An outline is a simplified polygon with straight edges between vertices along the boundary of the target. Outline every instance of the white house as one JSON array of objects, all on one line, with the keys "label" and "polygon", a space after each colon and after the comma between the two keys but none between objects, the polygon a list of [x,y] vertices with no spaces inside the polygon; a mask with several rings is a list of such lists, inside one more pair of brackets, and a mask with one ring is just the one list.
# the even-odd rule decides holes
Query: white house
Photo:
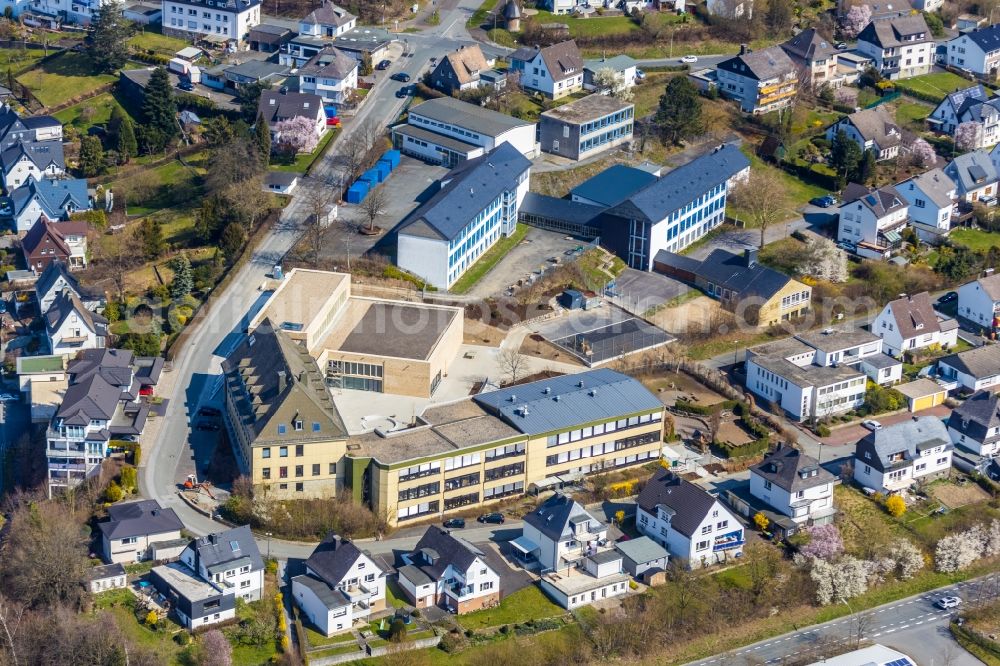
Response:
[{"label": "white house", "polygon": [[994,79],[1000,67],[1000,23],[962,33],[949,41],[944,45],[946,49],[945,63],[953,67],[970,71],[988,79]]},{"label": "white house", "polygon": [[104,317],[88,309],[78,296],[67,290],[58,294],[43,315],[51,354],[74,355],[81,350],[105,347],[108,322]]},{"label": "white house", "polygon": [[979,202],[985,205],[995,205],[997,197],[998,170],[991,155],[982,150],[977,150],[956,156],[944,169],[945,174],[956,184],[956,193],[960,200],[970,204]]},{"label": "white house", "polygon": [[124,589],[127,585],[127,573],[122,563],[99,565],[91,568],[88,574],[88,589],[92,594],[96,594],[106,591],[116,589]]},{"label": "white house", "polygon": [[58,296],[65,291],[76,296],[88,310],[96,310],[103,304],[103,297],[84,288],[70,272],[67,266],[62,261],[52,261],[39,277],[35,284],[35,294],[40,312],[44,313],[48,311]]},{"label": "white house", "polygon": [[1000,274],[994,273],[993,269],[988,269],[981,277],[960,286],[957,291],[958,295],[957,316],[980,328],[986,334],[990,334],[1000,326],[1000,284]]},{"label": "white house", "polygon": [[569,610],[599,601],[624,595],[628,593],[629,576],[623,569],[623,554],[616,550],[608,549],[583,557],[577,568],[547,572],[540,577],[539,582],[542,589],[554,602]]},{"label": "white house", "polygon": [[557,493],[525,517],[522,536],[513,542],[514,548],[538,561],[543,571],[563,569],[576,563],[599,548],[607,545],[607,525],[600,521],[569,496]]},{"label": "white house", "polygon": [[106,0],[96,0],[85,2],[79,2],[75,0],[34,0],[22,4],[19,0],[5,0],[3,7],[10,5],[17,16],[24,11],[30,11],[36,14],[60,19],[70,23],[89,25],[96,17]]},{"label": "white house", "polygon": [[947,422],[951,441],[956,445],[972,451],[981,456],[988,457],[996,457],[1000,452],[1000,395],[988,390],[976,392],[952,412]]},{"label": "white house", "polygon": [[750,494],[799,525],[810,525],[825,524],[833,521],[835,514],[833,491],[835,477],[820,466],[817,460],[790,446],[780,444],[776,449],[767,454],[761,462],[750,468]]},{"label": "white house", "polygon": [[888,258],[893,250],[901,245],[902,238],[901,233],[907,225],[909,207],[906,200],[891,184],[877,189],[871,189],[851,182],[843,192],[844,203],[839,207],[839,216],[837,240],[854,246],[856,254],[866,258],[881,259]]},{"label": "white house", "polygon": [[299,21],[299,34],[314,37],[332,39],[356,27],[357,17],[341,7],[329,1],[324,1],[320,7],[314,10]]},{"label": "white house", "polygon": [[112,505],[108,509],[108,520],[98,523],[102,538],[102,557],[106,563],[131,563],[150,559],[152,544],[180,540],[183,525],[173,509],[161,507],[156,500],[141,500],[133,502]]},{"label": "white house", "polygon": [[618,82],[625,88],[634,87],[637,77],[637,61],[626,55],[619,55],[611,57],[602,57],[601,59],[584,61],[584,80],[583,85],[586,90],[597,90],[598,86],[594,77],[603,70],[611,70],[615,75]]},{"label": "white house", "polygon": [[814,28],[807,28],[780,45],[795,64],[801,68],[806,76],[801,77],[817,88],[824,85],[828,85],[835,88],[843,85],[847,77],[841,71],[838,63],[840,51],[829,41]]},{"label": "white house", "polygon": [[739,54],[718,64],[716,72],[718,90],[721,95],[739,101],[743,112],[762,114],[788,107],[792,102],[798,88],[798,67],[779,45],[753,52],[742,44]]},{"label": "white house", "polygon": [[745,539],[742,525],[723,503],[700,486],[685,480],[666,469],[659,469],[644,486],[637,499],[636,525],[639,532],[653,539],[665,547],[672,557],[682,559],[692,568],[724,562],[741,555]]},{"label": "white house", "polygon": [[983,346],[947,356],[938,360],[938,371],[942,378],[948,381],[956,382],[961,389],[972,391],[991,388],[1000,384],[1000,345],[988,344]]},{"label": "white house", "polygon": [[3,183],[8,193],[28,182],[30,177],[36,180],[53,178],[66,172],[62,145],[61,141],[20,141],[0,151],[0,167],[3,177]]},{"label": "white house", "polygon": [[895,424],[870,433],[857,443],[853,461],[855,481],[864,487],[884,493],[897,492],[919,481],[929,481],[949,473],[951,466],[953,447],[947,427],[939,417],[931,416],[915,417],[910,420]]},{"label": "white house", "polygon": [[439,527],[431,526],[424,533],[412,552],[403,556],[405,565],[398,568],[398,581],[401,589],[416,608],[439,606],[457,614],[467,613],[498,603],[500,599],[500,575],[488,563],[483,552],[465,540]]},{"label": "white house", "polygon": [[179,560],[168,564],[153,567],[149,574],[149,581],[157,592],[165,599],[178,622],[186,628],[192,631],[203,626],[230,621],[236,617],[235,604],[235,590],[211,579],[205,580],[189,565]]},{"label": "white house", "polygon": [[897,158],[901,139],[901,132],[893,117],[885,107],[881,105],[874,108],[857,111],[842,118],[827,129],[826,138],[832,142],[841,131],[849,138],[859,145],[862,152],[872,150],[877,161]]},{"label": "white house", "polygon": [[234,42],[238,45],[246,41],[251,28],[260,23],[261,0],[162,0],[162,29],[164,34],[185,39],[203,39],[225,43]]},{"label": "white house", "polygon": [[323,108],[323,99],[318,95],[313,93],[264,90],[261,94],[258,106],[258,112],[268,124],[271,132],[272,141],[276,144],[280,143],[282,139],[280,131],[277,127],[278,123],[298,117],[308,118],[313,124],[314,131],[318,140],[327,130],[325,112]]},{"label": "white house", "polygon": [[1000,142],[1000,98],[990,98],[984,87],[980,83],[970,87],[950,93],[939,104],[927,119],[931,127],[954,137],[958,125],[969,123],[975,124],[977,131],[973,148],[988,148]]},{"label": "white house", "polygon": [[325,101],[340,104],[346,102],[351,92],[357,88],[359,61],[347,55],[335,47],[330,46],[323,49],[307,61],[298,71],[300,93],[316,94]]},{"label": "white house", "polygon": [[877,70],[886,78],[892,80],[903,79],[929,73],[933,65],[936,44],[922,15],[916,14],[872,21],[858,34],[856,49],[860,53],[871,58]]},{"label": "white house", "polygon": [[249,526],[241,526],[195,539],[191,541],[181,554],[179,559],[204,580],[225,586],[247,602],[261,600],[264,584],[264,564]]},{"label": "white house", "polygon": [[511,144],[504,143],[481,157],[466,161],[451,171],[440,183],[440,190],[425,203],[414,211],[397,233],[397,262],[400,267],[422,278],[439,289],[449,289],[491,247],[502,237],[509,237],[516,229],[518,210],[528,190],[531,162]]},{"label": "white house", "polygon": [[957,210],[957,190],[954,182],[939,168],[934,168],[895,186],[896,190],[908,202],[908,213],[911,225],[917,233],[919,238],[927,242],[938,242],[951,231],[951,221]]},{"label": "white house", "polygon": [[582,90],[584,78],[584,61],[575,41],[570,40],[542,48],[536,47],[522,47],[509,56],[511,71],[519,74],[521,87],[527,90],[537,91],[551,99],[558,99]]},{"label": "white house", "polygon": [[882,338],[884,352],[899,357],[905,352],[919,350],[935,345],[947,349],[956,344],[957,340],[958,322],[950,318],[938,316],[935,312],[928,292],[923,292],[910,296],[904,296],[887,303],[872,323],[872,331]]},{"label": "white house", "polygon": [[292,595],[300,609],[314,627],[327,636],[350,630],[356,622],[366,623],[371,613],[385,609],[385,585],[386,573],[381,564],[350,541],[332,535],[319,544],[305,563],[306,573],[292,578]]}]

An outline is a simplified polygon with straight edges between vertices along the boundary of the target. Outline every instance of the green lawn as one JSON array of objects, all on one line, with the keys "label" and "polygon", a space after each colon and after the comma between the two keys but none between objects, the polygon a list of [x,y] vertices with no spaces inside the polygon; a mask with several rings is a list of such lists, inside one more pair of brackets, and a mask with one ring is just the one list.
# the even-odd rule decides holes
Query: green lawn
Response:
[{"label": "green lawn", "polygon": [[275,171],[279,171],[299,173],[305,173],[310,166],[324,153],[328,145],[339,132],[338,128],[330,131],[327,131],[313,152],[299,155],[297,155],[294,161],[287,163],[282,163],[272,160],[271,169]]},{"label": "green lawn", "polygon": [[910,125],[917,125],[923,129],[923,122],[930,114],[933,110],[930,106],[922,103],[914,102],[906,102],[898,105],[895,116],[897,123],[903,126]]},{"label": "green lawn", "polygon": [[396,608],[400,608],[409,605],[409,602],[400,588],[396,579],[390,579],[386,578],[386,599],[387,605]]},{"label": "green lawn", "polygon": [[954,242],[968,247],[973,250],[978,250],[985,251],[994,246],[1000,245],[1000,234],[990,232],[979,229],[960,228],[952,231],[950,237]]},{"label": "green lawn", "polygon": [[173,56],[178,51],[190,45],[186,40],[164,35],[159,32],[157,28],[146,27],[144,31],[136,34],[129,39],[129,43],[134,49],[148,50],[152,50],[161,54]]},{"label": "green lawn", "polygon": [[351,633],[342,633],[327,637],[313,629],[309,626],[304,624],[303,626],[306,632],[307,639],[310,646],[316,647],[332,645],[337,645],[348,642],[352,643],[356,648],[357,644]]},{"label": "green lawn", "polygon": [[[45,51],[41,49],[0,49],[0,65],[3,69],[2,72],[5,76],[8,69],[16,75],[32,66],[45,55]],[[3,85],[7,85],[8,81],[4,78]]]},{"label": "green lawn", "polygon": [[95,72],[89,59],[84,53],[66,52],[19,76],[17,80],[29,89],[42,104],[47,107],[55,106],[92,91],[105,84],[115,82],[118,77],[112,74],[99,74]]},{"label": "green lawn", "polygon": [[[167,630],[153,631],[145,625],[139,623],[130,609],[122,607],[116,607],[110,611],[115,617],[118,625],[122,632],[140,646],[158,655],[166,662],[172,664],[178,664],[182,648],[172,640],[173,630]],[[177,625],[172,622],[167,623],[173,629],[180,629]]]},{"label": "green lawn", "polygon": [[523,240],[528,231],[527,225],[518,224],[516,230],[510,237],[502,238],[498,241],[485,253],[481,256],[479,260],[462,275],[450,289],[451,293],[463,294],[468,291],[499,262],[506,254]]},{"label": "green lawn", "polygon": [[931,96],[938,100],[942,100],[949,93],[960,88],[966,88],[974,84],[966,79],[950,72],[936,72],[894,82],[895,86],[904,93],[910,91],[916,92]]},{"label": "green lawn", "polygon": [[660,98],[664,95],[665,88],[670,79],[679,76],[683,76],[683,73],[660,72],[647,73],[646,79],[633,88],[633,102],[635,106],[635,117],[644,117],[655,111],[658,107]]},{"label": "green lawn", "polygon": [[272,658],[276,653],[274,645],[266,645],[262,647],[243,645],[233,645],[232,654],[232,663],[242,666],[263,666],[273,663]]},{"label": "green lawn", "polygon": [[[782,222],[799,216],[796,209],[808,203],[810,199],[829,193],[824,188],[801,180],[783,170],[765,163],[753,154],[751,144],[744,144],[741,149],[749,159],[753,170],[772,170],[784,184],[789,205],[783,214]],[[748,217],[746,213],[734,205],[728,204],[726,213],[729,218],[745,221]]]},{"label": "green lawn", "polygon": [[98,125],[105,125],[110,119],[112,111],[118,104],[114,97],[111,93],[103,93],[97,96],[58,112],[53,115],[65,125],[72,125],[82,132],[86,132],[90,127]]},{"label": "green lawn", "polygon": [[587,18],[553,14],[540,9],[534,19],[539,23],[562,23],[568,26],[571,38],[610,35],[624,35],[642,30],[640,26],[628,16],[601,17],[594,14]]},{"label": "green lawn", "polygon": [[531,585],[504,598],[498,607],[473,612],[468,614],[457,616],[457,621],[463,628],[472,630],[525,622],[529,620],[561,616],[565,613],[564,609],[554,603],[535,585]]},{"label": "green lawn", "polygon": [[[111,188],[125,197],[129,215],[147,215],[160,210],[177,206],[195,207],[201,203],[197,200],[198,190],[198,183],[201,173],[200,167],[183,165],[178,159],[138,174],[133,174],[110,183]],[[204,159],[204,155],[194,155],[184,159],[190,165],[199,164]]]}]

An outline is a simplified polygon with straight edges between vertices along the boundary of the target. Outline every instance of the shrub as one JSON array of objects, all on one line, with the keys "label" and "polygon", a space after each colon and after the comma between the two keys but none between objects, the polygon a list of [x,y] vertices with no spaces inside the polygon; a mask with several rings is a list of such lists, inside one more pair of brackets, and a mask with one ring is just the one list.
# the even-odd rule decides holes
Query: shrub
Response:
[{"label": "shrub", "polygon": [[801,547],[800,552],[807,557],[831,560],[840,555],[844,549],[843,541],[837,527],[832,524],[811,527],[806,530],[809,537],[808,542]]},{"label": "shrub", "polygon": [[158,622],[159,618],[156,612],[151,609],[147,614],[144,619],[145,624],[146,624],[152,628],[155,629]]},{"label": "shrub", "polygon": [[905,514],[906,510],[905,500],[899,495],[892,495],[885,501],[885,508],[891,516],[898,518]]},{"label": "shrub", "polygon": [[638,584],[633,580],[629,580],[629,587],[631,590],[635,590],[638,588]]},{"label": "shrub", "polygon": [[392,620],[389,630],[389,640],[397,642],[406,641],[407,629],[405,622],[401,618],[397,617]]},{"label": "shrub", "polygon": [[831,434],[831,429],[827,425],[823,424],[818,424],[815,430],[817,435],[821,437],[829,437]]},{"label": "shrub", "polygon": [[190,636],[188,632],[184,631],[180,631],[173,636],[173,640],[180,646],[186,646],[190,641]]},{"label": "shrub", "polygon": [[754,515],[753,520],[756,527],[761,531],[765,531],[769,525],[770,521],[763,513],[759,512]]},{"label": "shrub", "polygon": [[120,501],[124,495],[122,488],[116,481],[112,480],[109,484],[104,493],[105,500],[112,503]]}]

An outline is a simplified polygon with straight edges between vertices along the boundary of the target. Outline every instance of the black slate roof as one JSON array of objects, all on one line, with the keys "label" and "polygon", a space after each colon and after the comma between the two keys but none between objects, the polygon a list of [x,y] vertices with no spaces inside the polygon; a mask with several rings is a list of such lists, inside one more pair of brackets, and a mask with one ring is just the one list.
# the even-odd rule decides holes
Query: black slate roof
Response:
[{"label": "black slate roof", "polygon": [[[367,555],[352,542],[335,535],[331,534],[318,545],[304,564],[329,585],[335,587],[340,584],[359,558]],[[374,558],[369,557],[380,571],[385,572]]]},{"label": "black slate roof", "polygon": [[708,513],[716,503],[716,498],[701,487],[683,479],[666,469],[660,469],[644,486],[637,499],[638,506],[652,515],[657,515],[657,506],[664,506],[674,513],[670,523],[674,530],[687,537],[692,537]]}]

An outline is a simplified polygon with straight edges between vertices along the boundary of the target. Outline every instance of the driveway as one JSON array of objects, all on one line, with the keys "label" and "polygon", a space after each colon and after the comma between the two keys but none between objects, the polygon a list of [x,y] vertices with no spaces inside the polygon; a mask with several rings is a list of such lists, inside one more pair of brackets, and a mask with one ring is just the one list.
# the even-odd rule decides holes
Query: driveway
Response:
[{"label": "driveway", "polygon": [[558,257],[561,264],[566,258],[565,251],[584,245],[580,241],[555,232],[534,228],[530,228],[524,240],[514,248],[467,293],[474,298],[483,298],[502,295],[511,284],[539,269],[552,267],[554,263],[547,261],[551,257]]},{"label": "driveway", "polygon": [[[825,445],[838,445],[853,444],[871,432],[859,424],[853,424],[833,429],[832,434],[821,441]],[[877,416],[871,417],[885,427],[906,421],[917,416],[932,416],[942,418],[950,416],[952,409],[944,405],[940,405],[917,413],[904,412],[885,416]]]}]

